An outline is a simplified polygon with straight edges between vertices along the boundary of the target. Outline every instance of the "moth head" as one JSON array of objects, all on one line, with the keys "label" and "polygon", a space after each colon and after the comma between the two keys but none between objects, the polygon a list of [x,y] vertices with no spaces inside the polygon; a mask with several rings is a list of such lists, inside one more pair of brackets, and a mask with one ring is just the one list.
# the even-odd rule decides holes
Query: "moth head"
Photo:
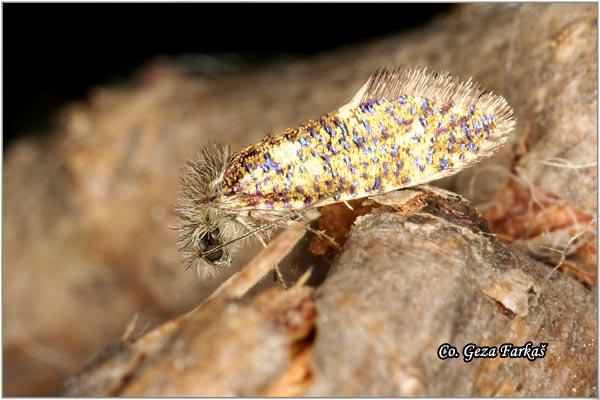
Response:
[{"label": "moth head", "polygon": [[176,228],[179,233],[180,250],[188,268],[195,267],[200,275],[209,277],[215,274],[217,270],[230,264],[232,246],[226,245],[231,236],[231,222],[223,212],[213,207],[212,202],[220,193],[222,177],[229,160],[229,148],[224,145],[216,144],[201,150],[196,160],[189,161],[186,168],[180,176],[182,187],[176,210],[181,223]]}]

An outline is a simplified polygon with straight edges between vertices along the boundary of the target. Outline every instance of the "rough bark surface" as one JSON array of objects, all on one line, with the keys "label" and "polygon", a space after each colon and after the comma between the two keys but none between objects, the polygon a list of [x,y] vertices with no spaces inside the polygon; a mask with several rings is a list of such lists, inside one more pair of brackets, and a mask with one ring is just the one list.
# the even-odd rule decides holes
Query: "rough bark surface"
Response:
[{"label": "rough bark surface", "polygon": [[[95,395],[227,394],[322,395],[596,395],[596,266],[595,225],[597,201],[597,7],[593,4],[465,4],[418,30],[303,60],[287,60],[265,67],[215,75],[183,73],[177,64],[155,64],[145,68],[130,86],[96,88],[87,98],[64,109],[48,137],[24,139],[6,150],[3,179],[3,356],[4,395],[56,395],[64,379],[82,369],[109,343],[115,342],[135,313],[146,331],[196,306],[220,281],[200,282],[192,272],[183,270],[176,248],[171,209],[177,195],[179,169],[211,140],[226,140],[236,149],[334,109],[347,101],[375,69],[383,65],[417,65],[469,77],[505,96],[515,110],[519,123],[508,145],[495,157],[440,184],[474,201],[499,237],[547,264],[539,264],[486,235],[477,234],[457,221],[425,212],[424,216],[364,213],[315,299],[319,314],[313,346],[289,338],[252,303],[215,303],[175,330],[186,337],[182,350],[168,340],[156,348],[141,350],[127,342],[105,353],[103,381],[75,380],[68,393]],[[495,346],[504,341],[549,343],[547,357],[536,361],[479,360],[469,364],[437,360],[435,350],[443,339],[460,346],[469,340]],[[222,377],[218,388],[209,385],[210,375],[197,378],[207,386],[196,387],[186,370],[192,361],[174,353],[181,350],[195,354],[194,366],[221,365],[215,348],[229,348],[211,334],[229,331],[229,345],[245,352]],[[556,251],[540,251],[541,246],[564,250],[568,257],[542,288],[541,283],[561,257]],[[222,274],[222,279],[248,261],[251,252],[238,253],[234,266]],[[159,383],[151,384],[168,363],[171,369]],[[586,234],[567,248],[568,240],[584,229]],[[235,327],[243,326],[246,342],[234,334]],[[265,363],[263,350],[272,352],[273,363]],[[261,369],[244,373],[256,362]],[[243,375],[256,380],[253,387]]]},{"label": "rough bark surface", "polygon": [[[315,294],[318,313],[313,358],[314,383],[307,395],[323,397],[334,396],[424,396],[431,397],[594,396],[596,392],[596,320],[596,305],[593,294],[565,274],[555,274],[546,283],[549,273],[547,266],[517,254],[498,238],[426,213],[419,213],[406,217],[387,213],[359,217],[341,254],[335,262],[327,279]],[[466,364],[462,354],[459,359],[440,360],[436,352],[441,344],[448,343],[460,350],[469,343],[498,347],[507,342],[520,346],[530,341],[536,346],[547,342],[547,356],[533,361],[521,358],[504,358],[476,359]]]},{"label": "rough bark surface", "polygon": [[[520,254],[489,232],[464,199],[441,190],[425,188],[390,194],[367,200],[369,213],[357,219],[325,282],[317,290],[307,287],[263,292],[247,306],[218,297],[131,343],[124,343],[119,352],[94,364],[68,384],[66,395],[95,396],[280,396],[303,395],[323,397],[402,396],[478,396],[549,396],[594,396],[596,392],[597,360],[596,323],[593,317],[597,307],[593,293],[564,273],[551,274],[547,266]],[[465,362],[468,352],[444,361],[438,357],[439,348],[447,342],[460,351],[470,343],[497,349],[495,356]],[[520,348],[531,342],[530,355],[501,357],[500,347],[507,343]],[[545,346],[544,355],[533,352],[538,346]]]}]

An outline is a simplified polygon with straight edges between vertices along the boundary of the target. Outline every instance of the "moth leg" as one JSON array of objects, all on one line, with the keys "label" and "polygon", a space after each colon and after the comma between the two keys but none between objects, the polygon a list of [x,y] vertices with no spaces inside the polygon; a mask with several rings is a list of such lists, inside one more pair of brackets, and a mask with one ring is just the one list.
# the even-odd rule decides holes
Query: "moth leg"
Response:
[{"label": "moth leg", "polygon": [[340,249],[340,245],[336,242],[334,238],[326,234],[325,231],[321,231],[313,228],[306,224],[305,229],[319,237],[323,238],[329,241],[332,245],[338,249]]},{"label": "moth leg", "polygon": [[[279,268],[278,264],[274,264],[274,279],[282,285],[284,289],[287,289],[288,287]],[[260,232],[258,232],[254,234],[254,235],[261,244],[262,244],[266,249],[267,245],[263,238],[260,234]],[[237,221],[249,231],[253,231],[253,228],[251,227],[245,222],[241,219],[238,218]]]},{"label": "moth leg", "polygon": [[[284,289],[287,289],[288,287],[284,279],[281,271],[277,263],[274,266],[274,280],[282,285]],[[257,235],[257,238],[262,245],[263,245],[266,249],[267,245],[264,240],[260,235]]]},{"label": "moth leg", "polygon": [[284,289],[288,289],[288,287],[280,270],[278,264],[275,264],[274,267],[274,279],[275,281],[280,283]]},{"label": "moth leg", "polygon": [[[310,208],[305,210],[299,214],[298,219],[305,224],[305,229],[310,232],[317,236],[325,239],[332,243],[333,246],[339,249],[340,245],[336,242],[334,238],[326,234],[325,231],[320,231],[311,227],[309,223],[318,219],[321,215],[316,208]],[[346,203],[346,205],[352,209],[350,205]]]}]

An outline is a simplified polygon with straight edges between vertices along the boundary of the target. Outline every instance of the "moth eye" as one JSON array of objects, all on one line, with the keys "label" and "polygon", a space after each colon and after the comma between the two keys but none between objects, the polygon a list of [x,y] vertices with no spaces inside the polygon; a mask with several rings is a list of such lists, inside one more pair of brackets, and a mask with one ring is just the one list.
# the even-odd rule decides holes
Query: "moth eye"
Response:
[{"label": "moth eye", "polygon": [[208,261],[215,262],[220,260],[223,256],[223,252],[220,248],[219,250],[213,253],[211,253],[205,256],[205,257]]},{"label": "moth eye", "polygon": [[[216,230],[208,233],[201,239],[203,247],[203,252],[207,252],[221,244],[218,238],[219,232],[220,231]],[[224,255],[223,249],[220,249],[203,257],[210,262],[216,262],[222,259]]]}]

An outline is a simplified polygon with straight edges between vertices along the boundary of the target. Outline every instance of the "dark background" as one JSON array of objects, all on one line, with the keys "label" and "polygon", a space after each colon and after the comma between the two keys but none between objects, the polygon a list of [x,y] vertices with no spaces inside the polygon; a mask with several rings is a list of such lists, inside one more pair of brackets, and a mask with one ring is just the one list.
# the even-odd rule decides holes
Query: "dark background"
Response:
[{"label": "dark background", "polygon": [[235,54],[254,63],[267,62],[281,56],[303,56],[403,31],[425,23],[438,14],[448,10],[449,4],[244,4],[221,3],[217,4],[9,4],[3,3],[3,17],[4,149],[19,135],[37,131],[46,126],[54,110],[66,102],[82,98],[90,88],[104,83],[127,79],[134,70],[158,55],[173,56],[194,53],[221,55]]}]

